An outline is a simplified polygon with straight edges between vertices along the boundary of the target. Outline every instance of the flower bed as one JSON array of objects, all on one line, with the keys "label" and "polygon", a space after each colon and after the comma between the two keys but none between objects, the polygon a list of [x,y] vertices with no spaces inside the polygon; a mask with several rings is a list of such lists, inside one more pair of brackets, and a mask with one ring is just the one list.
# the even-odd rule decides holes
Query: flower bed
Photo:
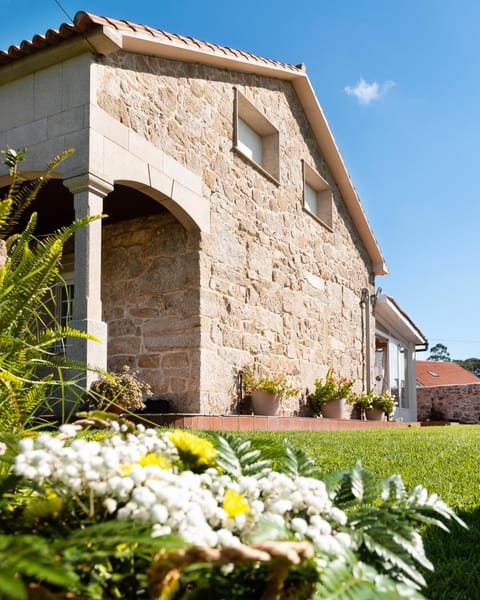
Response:
[{"label": "flower bed", "polygon": [[[42,434],[20,440],[14,461],[15,479],[8,482],[12,488],[2,499],[4,532],[3,551],[30,539],[27,532],[35,531],[37,544],[42,544],[42,557],[51,559],[50,569],[42,569],[42,559],[29,569],[16,565],[0,579],[0,591],[14,598],[25,598],[21,590],[45,589],[52,594],[66,594],[58,589],[70,590],[70,597],[104,598],[133,597],[141,590],[152,598],[200,598],[208,592],[210,598],[285,598],[291,591],[298,598],[325,597],[346,584],[368,591],[370,599],[386,590],[399,596],[420,589],[424,582],[416,565],[429,566],[416,528],[419,522],[439,523],[439,519],[457,519],[445,504],[419,487],[408,495],[397,475],[384,482],[378,506],[370,505],[379,490],[360,465],[323,482],[312,461],[290,447],[272,463],[249,441],[222,434],[206,439],[181,430],[162,432],[125,423],[87,419],[84,423],[102,423],[108,426],[107,433],[94,439],[85,438],[74,425],[63,426],[57,435]],[[401,538],[388,528],[392,517],[403,530]]]}]

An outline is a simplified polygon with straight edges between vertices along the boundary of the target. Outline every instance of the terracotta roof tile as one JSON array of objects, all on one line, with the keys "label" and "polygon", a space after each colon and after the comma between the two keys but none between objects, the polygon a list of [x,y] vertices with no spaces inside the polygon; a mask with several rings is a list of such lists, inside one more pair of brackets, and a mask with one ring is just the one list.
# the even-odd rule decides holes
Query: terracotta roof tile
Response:
[{"label": "terracotta roof tile", "polygon": [[417,383],[423,387],[439,386],[446,385],[462,385],[474,383],[480,383],[480,378],[457,364],[452,362],[426,361],[416,361],[416,377]]},{"label": "terracotta roof tile", "polygon": [[171,43],[175,46],[202,50],[212,54],[220,54],[228,57],[246,59],[254,63],[273,66],[294,72],[302,71],[298,67],[270,59],[260,57],[250,53],[241,51],[188,37],[159,30],[125,20],[120,20],[91,14],[80,10],[75,16],[74,25],[67,23],[61,24],[58,30],[50,29],[44,35],[36,34],[31,41],[25,40],[18,46],[12,46],[6,51],[0,51],[0,66],[11,62],[50,46],[60,44],[63,40],[86,33],[98,27],[114,28],[118,31],[127,31],[135,34],[146,35],[163,42]]}]

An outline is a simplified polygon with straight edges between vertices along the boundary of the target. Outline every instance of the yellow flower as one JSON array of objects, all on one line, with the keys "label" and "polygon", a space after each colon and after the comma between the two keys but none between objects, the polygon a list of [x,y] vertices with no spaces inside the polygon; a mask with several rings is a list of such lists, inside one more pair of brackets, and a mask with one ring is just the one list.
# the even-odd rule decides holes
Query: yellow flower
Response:
[{"label": "yellow flower", "polygon": [[138,546],[138,544],[136,543],[129,545],[125,543],[121,543],[117,545],[116,544],[115,550],[120,553],[125,553],[134,551]]},{"label": "yellow flower", "polygon": [[148,453],[143,455],[138,462],[141,466],[157,466],[164,470],[170,469],[171,465],[167,458],[163,456],[152,453]]},{"label": "yellow flower", "polygon": [[52,490],[48,490],[45,496],[38,494],[32,497],[24,509],[23,515],[27,519],[44,518],[50,516],[55,516],[59,514],[63,508],[63,500]]},{"label": "yellow flower", "polygon": [[240,515],[247,514],[250,510],[249,504],[242,495],[229,488],[227,488],[225,493],[222,507],[225,512],[229,518],[234,518]]},{"label": "yellow flower", "polygon": [[214,466],[214,462],[217,452],[212,443],[206,439],[197,436],[182,430],[177,430],[168,434],[170,441],[176,446],[181,458],[185,465],[192,468],[201,466],[204,467]]},{"label": "yellow flower", "polygon": [[171,468],[171,464],[168,459],[163,456],[152,453],[149,453],[142,455],[138,461],[121,467],[123,474],[127,476],[130,474],[132,466],[135,464],[138,464],[145,467],[148,466],[158,466],[160,469],[167,470]]}]

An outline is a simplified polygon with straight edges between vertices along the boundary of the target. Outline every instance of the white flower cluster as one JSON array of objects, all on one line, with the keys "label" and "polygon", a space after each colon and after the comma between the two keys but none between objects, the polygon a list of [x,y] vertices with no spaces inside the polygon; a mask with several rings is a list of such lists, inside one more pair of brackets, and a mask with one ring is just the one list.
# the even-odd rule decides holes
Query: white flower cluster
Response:
[{"label": "white flower cluster", "polygon": [[245,476],[235,479],[211,467],[199,474],[178,469],[179,455],[167,434],[140,427],[135,434],[121,435],[119,431],[99,442],[74,437],[75,431],[65,426],[60,437],[43,434],[34,439],[28,438],[20,441],[20,451],[16,458],[15,470],[17,474],[40,484],[48,484],[64,499],[93,497],[95,507],[119,519],[152,524],[154,535],[178,534],[186,541],[195,545],[220,546],[232,546],[246,541],[262,519],[268,519],[291,531],[296,539],[310,539],[320,550],[341,556],[352,543],[349,535],[335,530],[347,520],[344,513],[333,506],[322,481],[304,477],[292,478],[274,471],[258,479]]}]

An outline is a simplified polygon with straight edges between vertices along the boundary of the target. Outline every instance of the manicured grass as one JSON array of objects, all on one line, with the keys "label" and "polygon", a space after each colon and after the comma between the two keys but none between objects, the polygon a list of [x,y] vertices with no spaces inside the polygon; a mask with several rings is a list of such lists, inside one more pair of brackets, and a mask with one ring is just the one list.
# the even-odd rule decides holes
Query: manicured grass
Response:
[{"label": "manicured grass", "polygon": [[301,449],[315,460],[325,474],[351,467],[360,459],[365,468],[380,477],[385,477],[394,473],[400,474],[409,489],[421,483],[431,493],[436,493],[460,515],[469,526],[469,531],[453,526],[450,535],[434,528],[425,532],[427,552],[435,567],[435,572],[427,575],[429,586],[425,593],[427,597],[436,600],[463,600],[480,598],[480,426],[459,426],[402,429],[328,432],[258,432],[246,434],[251,439],[256,439],[270,447],[282,445],[283,439],[287,438],[293,446]]}]

